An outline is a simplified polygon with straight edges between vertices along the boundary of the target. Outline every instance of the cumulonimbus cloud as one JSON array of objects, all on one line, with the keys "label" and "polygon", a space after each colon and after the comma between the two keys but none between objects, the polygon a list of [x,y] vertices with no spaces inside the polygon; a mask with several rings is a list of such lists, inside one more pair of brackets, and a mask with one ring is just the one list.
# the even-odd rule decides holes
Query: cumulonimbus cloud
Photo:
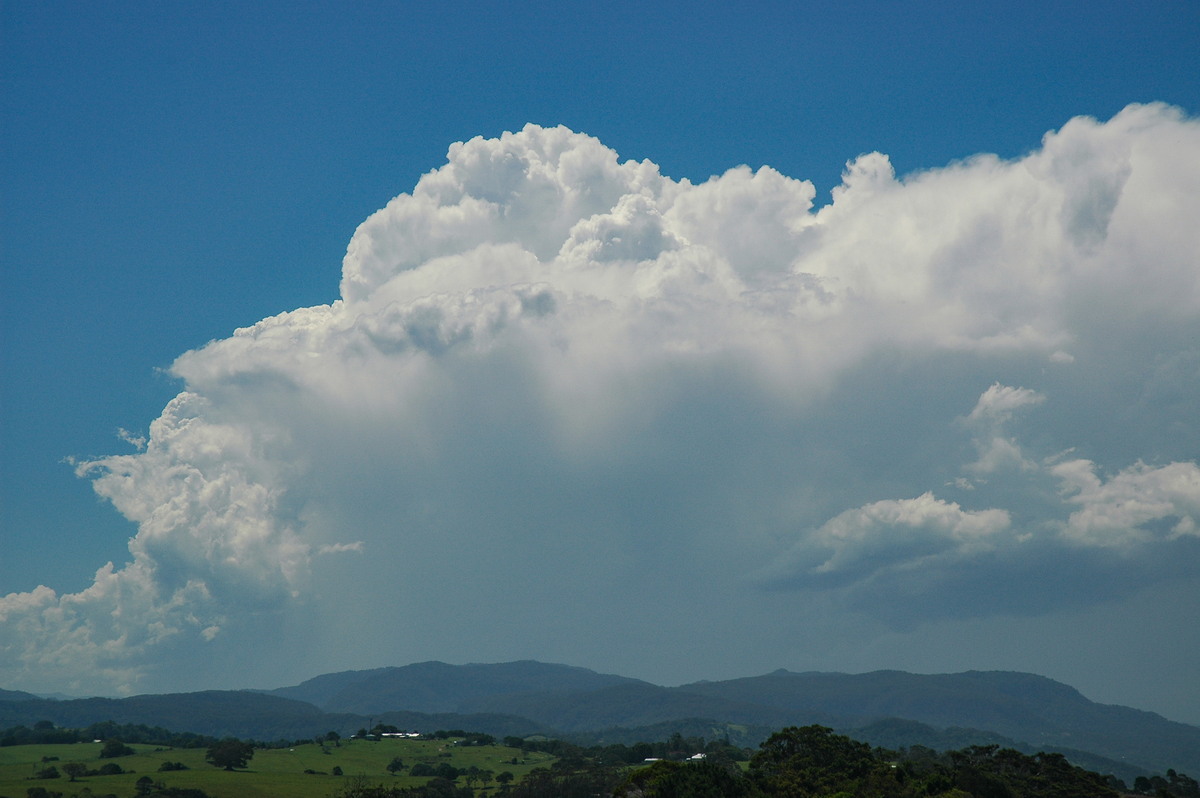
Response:
[{"label": "cumulonimbus cloud", "polygon": [[[9,682],[130,690],[174,650],[203,651],[247,632],[246,617],[310,618],[305,634],[348,640],[347,620],[321,616],[340,579],[402,593],[410,611],[380,610],[400,626],[417,624],[429,584],[451,584],[487,603],[523,606],[534,641],[547,594],[578,593],[578,607],[634,607],[621,578],[668,588],[708,580],[729,592],[729,622],[757,599],[754,575],[769,566],[789,584],[847,589],[880,573],[920,580],[923,568],[1019,557],[1024,536],[1050,535],[1082,547],[1146,546],[1195,531],[1195,432],[1169,435],[1189,406],[1176,402],[1141,428],[1153,449],[1119,462],[1131,445],[1112,424],[1088,425],[1053,409],[1075,402],[1094,418],[1115,420],[1150,401],[1137,387],[1143,362],[1160,382],[1194,359],[1200,321],[1200,124],[1167,106],[1141,104],[1105,122],[1075,118],[1026,156],[1008,161],[984,155],[898,179],[885,155],[870,152],[851,161],[831,204],[815,209],[813,186],[770,169],[737,167],[697,185],[664,177],[653,163],[628,161],[587,135],[542,126],[452,145],[447,161],[364,222],[348,243],[337,300],[272,316],[180,357],[172,367],[185,389],[151,426],[144,450],[82,463],[79,471],[137,527],[127,564],[105,566],[87,591],[60,596],[48,587],[0,598],[0,676]],[[1089,460],[1048,464],[1044,458],[1072,446],[1096,448]],[[1040,518],[1011,504],[1021,490],[1036,491]],[[1028,445],[1005,431],[1019,410]],[[957,498],[939,495],[946,484],[980,488]],[[431,645],[451,644],[432,627],[420,627]],[[1169,534],[1144,531],[1167,518]]]}]

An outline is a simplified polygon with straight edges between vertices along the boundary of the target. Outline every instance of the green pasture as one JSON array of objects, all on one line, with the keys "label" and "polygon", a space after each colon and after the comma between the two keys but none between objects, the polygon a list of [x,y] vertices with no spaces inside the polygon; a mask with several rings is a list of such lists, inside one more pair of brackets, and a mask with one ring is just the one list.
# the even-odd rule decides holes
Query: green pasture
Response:
[{"label": "green pasture", "polygon": [[[200,788],[213,798],[329,798],[349,779],[364,776],[374,783],[416,786],[429,780],[407,776],[408,768],[417,763],[448,763],[459,770],[475,766],[482,770],[513,772],[516,783],[535,767],[547,767],[555,758],[546,754],[499,746],[458,746],[454,740],[342,740],[340,746],[308,744],[278,749],[257,749],[246,770],[227,773],[204,762],[206,749],[162,748],[150,745],[131,745],[137,754],[100,760],[100,743],[0,747],[0,798],[25,798],[28,787],[41,786],[51,792],[61,792],[64,798],[79,796],[114,794],[122,798],[133,798],[136,780],[145,775],[170,787]],[[111,761],[129,772],[119,775],[82,777],[73,784],[62,770],[63,764],[77,761],[94,770]],[[54,765],[62,775],[55,779],[31,779],[36,772]],[[407,767],[396,777],[387,772],[387,765],[398,755]],[[159,772],[162,762],[182,762],[188,770]],[[498,792],[499,784],[493,780],[488,789],[476,784],[476,795],[486,796]],[[331,775],[333,767],[341,767],[343,776]],[[57,761],[42,761],[57,756]]]}]

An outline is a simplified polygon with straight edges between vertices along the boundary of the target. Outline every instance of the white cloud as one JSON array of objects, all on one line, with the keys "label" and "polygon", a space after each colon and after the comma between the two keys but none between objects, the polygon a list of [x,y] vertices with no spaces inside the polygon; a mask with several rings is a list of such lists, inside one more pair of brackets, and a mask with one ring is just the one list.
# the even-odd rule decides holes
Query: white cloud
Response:
[{"label": "white cloud", "polygon": [[117,572],[110,563],[98,570],[93,584],[80,593],[59,595],[47,587],[0,597],[0,619],[5,631],[0,643],[1,661],[9,678],[20,675],[29,683],[48,689],[56,684],[63,691],[132,692],[147,665],[147,658],[161,656],[173,637],[196,629],[196,613],[212,612],[211,597],[202,583],[192,579],[170,591],[160,587],[144,564],[135,562]]},{"label": "white cloud", "polygon": [[957,557],[972,556],[1001,544],[1011,525],[1009,514],[1003,510],[964,511],[957,503],[942,501],[928,492],[914,499],[877,501],[839,514],[806,536],[787,558],[782,576],[798,569],[812,576],[835,575],[845,572],[861,575],[900,565],[912,569],[925,560],[950,555]]},{"label": "white cloud", "polygon": [[345,552],[362,552],[364,549],[364,544],[361,540],[350,543],[346,543],[324,544],[318,548],[317,553],[321,555],[342,553]]},{"label": "white cloud", "polygon": [[1015,410],[1041,403],[1046,398],[1037,392],[1024,388],[1016,388],[1001,385],[997,382],[988,388],[980,397],[976,405],[967,417],[968,421],[977,423],[985,421],[992,424],[998,424],[1010,420]]},{"label": "white cloud", "polygon": [[[930,574],[973,573],[993,561],[1018,574],[1024,557],[1067,538],[1094,552],[1113,544],[1168,545],[1195,524],[1193,480],[1197,433],[1184,425],[1200,333],[1199,125],[1167,107],[1132,106],[1107,123],[1074,119],[1027,156],[1009,162],[985,155],[899,179],[879,152],[852,161],[832,204],[814,212],[811,183],[740,166],[698,185],[666,179],[651,162],[623,162],[597,140],[560,128],[538,128],[452,145],[445,164],[364,222],[349,241],[338,300],[273,316],[178,358],[172,370],[186,388],[151,426],[145,450],[81,465],[97,491],[137,526],[128,563],[101,569],[92,588],[64,596],[46,588],[0,598],[0,677],[10,684],[75,680],[99,690],[133,689],[193,675],[269,636],[292,662],[327,668],[331,650],[362,658],[547,656],[578,661],[657,640],[663,626],[649,618],[622,624],[630,643],[616,648],[595,633],[605,617],[642,618],[645,604],[735,633],[762,598],[746,577],[781,559],[786,573],[849,585],[881,576],[938,589]],[[1072,445],[1103,452],[1092,459],[1119,470],[1140,457],[1174,466],[1133,468],[1104,483],[1082,461],[1044,465],[1023,451],[1058,452]],[[334,597],[376,591],[396,598],[367,619],[337,611]],[[478,608],[452,635],[444,627],[445,594]],[[946,484],[975,488],[964,507],[927,492]],[[194,669],[153,670],[190,655]],[[976,450],[970,480],[955,471]]]},{"label": "white cloud", "polygon": [[979,455],[975,462],[965,465],[964,469],[978,475],[994,474],[1006,469],[1032,470],[1038,466],[1025,458],[1019,445],[1014,438],[1005,436],[1005,427],[1012,419],[1015,412],[1039,404],[1045,400],[1045,396],[1033,390],[1001,385],[997,382],[992,384],[980,397],[972,411],[963,419],[963,423],[973,431],[973,443]]},{"label": "white cloud", "polygon": [[1072,542],[1086,545],[1116,547],[1188,536],[1200,536],[1200,468],[1193,462],[1181,462],[1155,467],[1139,462],[1123,470],[1106,481],[1097,476],[1095,464],[1088,460],[1078,459],[1052,465],[1050,471],[1059,479],[1067,502],[1080,508],[1072,512],[1062,532]]},{"label": "white cloud", "polygon": [[[1182,561],[1164,568],[1163,559],[1180,550],[1153,551],[1152,544],[1167,544],[1183,538],[1200,538],[1200,468],[1192,461],[1152,467],[1140,461],[1104,481],[1095,463],[1084,459],[1064,459],[1072,450],[1048,456],[1039,463],[1025,458],[1017,441],[994,434],[1019,410],[1045,401],[1041,393],[994,384],[981,395],[972,413],[962,419],[967,427],[987,432],[973,441],[981,457],[964,468],[994,478],[1007,467],[1020,469],[1023,481],[1013,499],[1014,510],[1023,503],[1042,502],[1041,515],[1015,525],[1009,510],[994,508],[971,511],[926,493],[915,499],[877,501],[840,513],[813,530],[802,532],[790,551],[762,572],[762,578],[772,586],[820,589],[845,586],[850,603],[885,616],[896,616],[898,607],[919,605],[962,581],[962,574],[976,572],[973,600],[1000,582],[1016,585],[1044,578],[1041,563],[1073,558],[1075,576],[1108,583],[1108,590],[1081,592],[1108,595],[1128,590],[1128,582],[1195,575],[1194,562],[1183,548]],[[982,603],[989,610],[1026,605],[1026,596],[996,596]],[[1041,604],[1026,609],[1044,609],[1059,601],[1071,603],[1082,597],[1068,591],[1056,597],[1042,595]],[[960,477],[944,484],[968,492],[989,484]],[[968,615],[981,611],[971,601],[941,610]],[[1046,504],[1043,497],[1056,482],[1059,501]],[[924,605],[922,611],[936,617],[939,609]],[[981,562],[981,555],[997,554],[990,562]],[[905,574],[921,575],[904,585]]]},{"label": "white cloud", "polygon": [[118,428],[117,433],[118,437],[131,445],[139,451],[144,450],[146,443],[146,438],[142,435],[137,435],[123,428]]}]

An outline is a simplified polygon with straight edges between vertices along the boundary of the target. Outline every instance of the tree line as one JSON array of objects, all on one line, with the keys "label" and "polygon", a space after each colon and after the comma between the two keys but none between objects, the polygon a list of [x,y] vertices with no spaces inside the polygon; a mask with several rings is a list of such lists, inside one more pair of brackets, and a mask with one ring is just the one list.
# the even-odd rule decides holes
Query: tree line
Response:
[{"label": "tree line", "polygon": [[0,731],[0,747],[34,744],[66,744],[99,740],[119,740],[126,743],[149,744],[180,748],[197,748],[209,746],[217,742],[217,738],[186,732],[172,732],[160,727],[137,724],[119,724],[112,721],[99,722],[80,728],[57,728],[50,720],[36,722],[31,728],[21,724]]}]

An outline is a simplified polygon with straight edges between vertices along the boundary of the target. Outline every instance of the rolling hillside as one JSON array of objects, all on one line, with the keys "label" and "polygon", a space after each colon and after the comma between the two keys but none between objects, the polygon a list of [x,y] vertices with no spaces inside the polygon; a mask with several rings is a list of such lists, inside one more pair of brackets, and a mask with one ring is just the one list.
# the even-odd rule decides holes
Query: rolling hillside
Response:
[{"label": "rolling hillside", "polygon": [[9,691],[0,693],[0,728],[49,720],[60,726],[80,726],[110,720],[205,734],[267,740],[308,738],[333,730],[346,735],[375,721],[421,731],[455,728],[506,736],[570,736],[581,741],[662,739],[676,731],[701,729],[708,736],[727,735],[741,745],[753,745],[780,726],[819,723],[890,748],[918,744],[944,749],[995,742],[1028,751],[1057,750],[1083,764],[1128,775],[1139,771],[1200,773],[1200,727],[1173,722],[1153,713],[1092,702],[1067,685],[1029,673],[987,672],[923,675],[888,670],[856,675],[778,671],[760,676],[669,688],[576,667],[523,661],[499,664],[454,666],[438,662],[323,675],[297,685],[270,691],[218,691],[112,699],[47,700]]}]

